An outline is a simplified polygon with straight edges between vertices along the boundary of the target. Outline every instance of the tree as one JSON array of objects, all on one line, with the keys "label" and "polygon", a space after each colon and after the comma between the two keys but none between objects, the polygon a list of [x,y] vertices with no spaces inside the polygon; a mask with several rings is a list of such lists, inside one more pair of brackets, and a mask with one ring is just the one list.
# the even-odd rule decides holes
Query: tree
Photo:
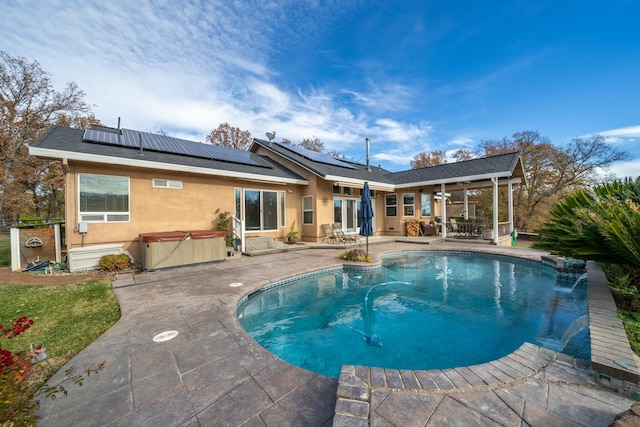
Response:
[{"label": "tree", "polygon": [[75,83],[68,83],[62,91],[58,91],[53,88],[49,74],[43,71],[37,61],[29,62],[24,58],[12,56],[4,51],[0,51],[0,165],[0,223],[15,222],[21,215],[34,213],[40,217],[44,206],[48,204],[47,213],[58,216],[61,214],[61,194],[63,186],[59,163],[36,159],[28,155],[28,146],[44,133],[48,127],[54,124],[73,125],[97,121],[84,101],[84,92],[79,89]]},{"label": "tree", "polygon": [[247,150],[252,142],[250,131],[245,131],[233,126],[226,122],[222,123],[207,136],[207,141],[215,145],[242,150]]},{"label": "tree", "polygon": [[[606,144],[601,136],[574,139],[566,147],[559,147],[552,144],[548,138],[541,135],[536,131],[527,130],[513,134],[511,138],[506,137],[499,141],[483,141],[475,152],[480,157],[484,157],[517,151],[522,157],[526,182],[514,189],[514,220],[516,228],[524,231],[540,227],[549,217],[549,212],[558,201],[571,191],[595,184],[600,180],[598,170],[609,166],[616,161],[625,160],[630,157],[629,153],[614,148]],[[507,198],[506,189],[501,189],[499,212],[507,212]],[[489,192],[485,191],[479,203],[481,209],[491,204]]]},{"label": "tree", "polygon": [[452,155],[453,159],[457,162],[474,159],[473,158],[473,156],[470,150],[465,148],[463,148],[456,150]]},{"label": "tree", "polygon": [[410,163],[412,169],[416,169],[431,166],[439,165],[447,163],[446,152],[441,150],[437,150],[430,153],[425,152],[421,152],[415,155],[414,156]]},{"label": "tree", "polygon": [[319,137],[313,137],[311,138],[305,138],[297,145],[302,148],[312,151],[319,152],[324,152],[325,148],[324,143],[320,141]]}]

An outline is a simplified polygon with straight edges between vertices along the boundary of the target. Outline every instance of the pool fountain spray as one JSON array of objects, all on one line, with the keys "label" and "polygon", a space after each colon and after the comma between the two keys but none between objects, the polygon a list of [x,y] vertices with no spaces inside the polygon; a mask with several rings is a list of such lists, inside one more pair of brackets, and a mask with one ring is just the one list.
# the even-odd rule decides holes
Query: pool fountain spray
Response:
[{"label": "pool fountain spray", "polygon": [[[372,286],[366,293],[364,302],[365,310],[366,315],[365,322],[370,315],[369,310],[369,303],[368,305],[369,294],[376,288],[388,285],[397,284],[408,285],[412,285],[408,282],[396,281],[389,281]],[[365,341],[368,345],[378,347],[382,347],[382,341],[380,336],[376,334],[369,334],[365,333]],[[368,327],[364,329],[369,329]]]}]

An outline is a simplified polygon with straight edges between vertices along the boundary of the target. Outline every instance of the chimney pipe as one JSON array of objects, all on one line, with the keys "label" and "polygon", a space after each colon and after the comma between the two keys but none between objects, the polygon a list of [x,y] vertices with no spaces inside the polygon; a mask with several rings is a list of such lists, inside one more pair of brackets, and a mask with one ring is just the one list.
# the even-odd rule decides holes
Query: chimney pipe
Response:
[{"label": "chimney pipe", "polygon": [[371,170],[370,165],[370,138],[366,137],[368,138],[365,138],[366,144],[366,163],[367,169],[370,173]]}]

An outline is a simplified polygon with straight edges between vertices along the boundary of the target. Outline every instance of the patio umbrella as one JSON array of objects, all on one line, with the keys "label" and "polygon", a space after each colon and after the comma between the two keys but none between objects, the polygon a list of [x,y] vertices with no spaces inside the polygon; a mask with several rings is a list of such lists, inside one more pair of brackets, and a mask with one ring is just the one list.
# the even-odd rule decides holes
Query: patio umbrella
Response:
[{"label": "patio umbrella", "polygon": [[369,242],[368,237],[373,235],[373,227],[372,223],[373,215],[371,196],[368,184],[368,182],[365,182],[364,187],[362,191],[361,201],[360,218],[360,236],[366,236],[366,253],[368,257],[368,250]]}]

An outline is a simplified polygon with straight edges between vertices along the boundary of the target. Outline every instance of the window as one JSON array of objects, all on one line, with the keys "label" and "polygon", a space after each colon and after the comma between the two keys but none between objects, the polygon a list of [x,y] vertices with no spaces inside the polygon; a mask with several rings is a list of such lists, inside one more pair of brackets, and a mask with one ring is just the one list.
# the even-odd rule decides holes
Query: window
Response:
[{"label": "window", "polygon": [[403,216],[414,216],[415,214],[415,194],[413,193],[404,193],[403,196]]},{"label": "window", "polygon": [[274,231],[278,230],[278,191],[245,190],[244,195],[245,221],[247,231]]},{"label": "window", "polygon": [[285,228],[286,224],[286,199],[285,192],[281,190],[280,195],[280,226]]},{"label": "window", "polygon": [[130,219],[129,206],[129,177],[86,174],[79,174],[79,211],[80,221],[85,222],[128,222]]},{"label": "window", "polygon": [[431,216],[431,198],[430,194],[423,193],[421,196],[421,214],[423,217],[426,216]]},{"label": "window", "polygon": [[395,194],[388,194],[390,195],[385,195],[385,215],[388,217],[396,217],[397,215],[397,195]]},{"label": "window", "polygon": [[333,185],[332,190],[333,194],[341,195],[341,187],[338,185]]},{"label": "window", "polygon": [[235,188],[235,214],[236,218],[242,218],[242,213],[241,208],[242,210],[242,205],[241,188]]},{"label": "window", "polygon": [[303,224],[313,224],[313,197],[311,196],[306,196],[302,198],[303,220]]},{"label": "window", "polygon": [[182,181],[178,180],[157,179],[153,179],[153,187],[163,188],[182,189]]},{"label": "window", "polygon": [[346,195],[351,196],[352,194],[352,188],[350,187],[343,187],[343,195]]}]

